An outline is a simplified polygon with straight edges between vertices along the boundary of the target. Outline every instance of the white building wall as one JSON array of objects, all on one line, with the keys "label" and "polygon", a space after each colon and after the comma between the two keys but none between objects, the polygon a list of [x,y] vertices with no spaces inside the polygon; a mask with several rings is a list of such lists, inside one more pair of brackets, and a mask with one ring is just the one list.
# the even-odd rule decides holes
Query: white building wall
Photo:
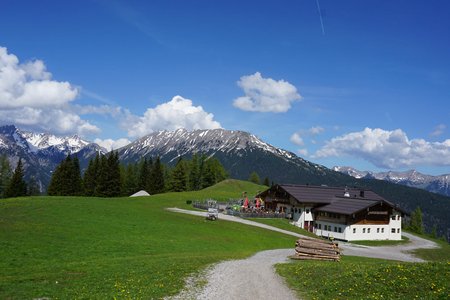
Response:
[{"label": "white building wall", "polygon": [[302,228],[304,228],[304,225],[305,221],[314,221],[313,216],[311,211],[313,207],[308,206],[304,206],[302,207],[294,207],[292,208],[293,212],[293,221],[295,226]]},{"label": "white building wall", "polygon": [[[401,240],[401,214],[394,211],[389,220],[389,224],[360,224],[346,225],[330,222],[320,221],[316,222],[315,232],[318,236],[331,237],[338,239],[350,241],[363,240]],[[342,232],[336,232],[335,228],[339,231],[339,227]]]}]

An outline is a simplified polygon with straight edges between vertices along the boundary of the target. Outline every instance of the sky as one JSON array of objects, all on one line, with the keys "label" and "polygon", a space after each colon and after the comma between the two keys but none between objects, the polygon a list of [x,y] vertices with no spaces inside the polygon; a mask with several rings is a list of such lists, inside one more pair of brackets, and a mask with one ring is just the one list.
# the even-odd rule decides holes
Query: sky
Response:
[{"label": "sky", "polygon": [[111,149],[116,149],[147,134],[160,130],[221,128],[246,131],[277,147],[291,151],[308,160],[327,166],[351,166],[361,170],[380,171],[403,171],[413,169],[432,175],[450,174],[450,1],[351,1],[347,0],[237,1],[186,0],[178,1],[89,0],[71,1],[44,0],[38,1],[0,0],[0,125],[13,124],[22,129],[61,135],[77,135]]}]

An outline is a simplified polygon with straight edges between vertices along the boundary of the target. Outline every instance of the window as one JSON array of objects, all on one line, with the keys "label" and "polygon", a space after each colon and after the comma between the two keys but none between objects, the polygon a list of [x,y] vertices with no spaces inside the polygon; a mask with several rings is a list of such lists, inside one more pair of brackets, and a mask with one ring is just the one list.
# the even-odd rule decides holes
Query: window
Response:
[{"label": "window", "polygon": [[353,234],[357,233],[356,232],[356,228],[353,228]]},{"label": "window", "polygon": [[397,215],[397,220],[400,220],[400,215]]},{"label": "window", "polygon": [[318,224],[318,228],[321,229],[321,224]]},{"label": "window", "polygon": [[390,218],[395,221],[396,220],[396,216],[394,215]]},{"label": "window", "polygon": [[366,228],[363,228],[363,233],[365,233],[366,232]]},{"label": "window", "polygon": [[381,228],[381,232],[384,233],[384,228]]},{"label": "window", "polygon": [[380,228],[377,228],[377,233],[380,233]]},{"label": "window", "polygon": [[308,209],[306,209],[306,213],[309,214],[310,212],[310,210]]},{"label": "window", "polygon": [[391,233],[395,233],[396,232],[394,227],[393,229],[392,227],[391,232]]},{"label": "window", "polygon": [[370,233],[370,228],[368,228],[367,233]]},{"label": "window", "polygon": [[338,227],[338,232],[341,233],[342,232],[341,227]]},{"label": "window", "polygon": [[337,228],[338,227],[334,226],[334,232],[337,232]]},{"label": "window", "polygon": [[400,228],[398,228],[397,231],[397,233],[400,233]]}]

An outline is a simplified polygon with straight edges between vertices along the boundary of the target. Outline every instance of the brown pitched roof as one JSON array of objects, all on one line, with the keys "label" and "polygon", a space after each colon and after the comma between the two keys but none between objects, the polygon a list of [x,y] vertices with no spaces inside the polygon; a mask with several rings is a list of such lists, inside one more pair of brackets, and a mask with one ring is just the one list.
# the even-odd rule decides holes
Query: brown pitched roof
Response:
[{"label": "brown pitched roof", "polygon": [[345,194],[348,193],[349,198],[381,201],[382,200],[387,201],[377,194],[372,191],[368,190],[354,188],[338,187],[319,186],[303,185],[279,185],[279,187],[288,193],[293,197],[300,203],[310,203],[325,204],[334,202],[336,197],[344,197]]},{"label": "brown pitched roof", "polygon": [[313,209],[316,211],[323,211],[335,213],[345,214],[349,215],[371,207],[381,202],[406,214],[406,212],[402,210],[379,195],[372,191],[363,189],[342,187],[315,186],[307,185],[302,185],[283,184],[279,185],[275,185],[259,195],[264,197],[271,194],[280,195],[289,195],[295,199],[298,203],[309,203],[318,205]]}]

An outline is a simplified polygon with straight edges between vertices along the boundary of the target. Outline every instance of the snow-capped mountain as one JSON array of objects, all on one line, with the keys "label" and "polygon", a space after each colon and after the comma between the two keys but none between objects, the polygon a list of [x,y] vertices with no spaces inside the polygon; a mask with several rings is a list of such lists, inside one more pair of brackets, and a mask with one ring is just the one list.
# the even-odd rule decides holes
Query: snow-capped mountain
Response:
[{"label": "snow-capped mountain", "polygon": [[23,160],[26,178],[27,179],[33,178],[43,192],[51,179],[51,173],[54,169],[68,154],[75,155],[79,158],[81,167],[86,165],[89,159],[93,157],[97,152],[106,153],[107,151],[98,145],[84,140],[77,136],[63,137],[59,137],[51,134],[41,133],[35,133],[21,130],[12,125],[0,126],[0,155],[7,155],[13,169],[20,157]]},{"label": "snow-capped mountain", "polygon": [[355,168],[343,166],[344,167],[336,166],[332,170],[349,175],[356,178],[362,178],[383,180],[408,186],[424,189],[431,192],[438,193],[448,196],[450,196],[450,174],[435,176],[423,174],[415,170],[411,170],[403,172],[396,172],[392,171],[375,173],[375,172],[355,170]]},{"label": "snow-capped mountain", "polygon": [[254,135],[247,132],[219,129],[186,131],[184,128],[173,131],[162,131],[153,133],[143,137],[118,150],[120,159],[124,161],[135,161],[142,157],[154,157],[159,156],[163,162],[174,164],[179,157],[191,157],[194,153],[207,155],[209,157],[213,156],[220,160],[233,178],[248,179],[251,172],[255,171],[263,178],[275,179],[279,182],[296,182],[323,183],[330,180],[335,182],[339,174],[324,167],[305,160],[288,151],[277,148],[263,141]]}]

